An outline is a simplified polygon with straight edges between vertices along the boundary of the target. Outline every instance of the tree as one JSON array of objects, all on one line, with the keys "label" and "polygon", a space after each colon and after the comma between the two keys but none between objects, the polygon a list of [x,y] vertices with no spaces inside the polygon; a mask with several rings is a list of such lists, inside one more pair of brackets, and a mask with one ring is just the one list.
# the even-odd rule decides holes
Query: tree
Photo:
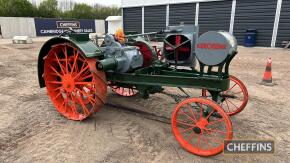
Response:
[{"label": "tree", "polygon": [[103,5],[96,4],[94,7],[94,15],[95,19],[105,19],[109,16],[116,16],[121,15],[121,10],[120,8],[115,6],[111,7],[101,6]]},{"label": "tree", "polygon": [[91,6],[84,4],[75,4],[74,8],[72,8],[74,9],[70,11],[70,15],[72,18],[81,19],[94,19],[93,8]]},{"label": "tree", "polygon": [[0,16],[6,16],[5,12],[6,13],[7,6],[7,2],[4,0],[0,0]]},{"label": "tree", "polygon": [[35,6],[32,5],[29,1],[25,0],[0,0],[0,16],[18,17],[32,17],[36,15],[37,14],[37,10]]},{"label": "tree", "polygon": [[46,0],[41,3],[40,4],[38,8],[38,15],[41,17],[51,18],[55,18],[60,16],[60,11],[58,9],[58,4],[57,0]]},{"label": "tree", "polygon": [[[38,8],[30,3],[29,1],[25,0],[0,0],[0,16],[9,17],[33,17],[56,18],[64,18],[87,19],[104,19],[112,15],[121,15],[121,10],[120,8],[115,6],[111,7],[104,6],[97,4],[93,7],[90,6],[85,4],[75,4],[72,10],[64,11],[66,12],[61,12],[58,8],[58,1],[56,0],[46,0],[41,3]],[[69,6],[73,6],[70,0],[69,5]]]}]

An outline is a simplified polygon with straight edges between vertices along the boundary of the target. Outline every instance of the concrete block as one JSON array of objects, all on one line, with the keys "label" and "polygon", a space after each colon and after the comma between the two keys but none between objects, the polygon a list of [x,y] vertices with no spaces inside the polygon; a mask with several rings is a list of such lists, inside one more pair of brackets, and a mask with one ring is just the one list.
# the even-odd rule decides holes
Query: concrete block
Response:
[{"label": "concrete block", "polygon": [[12,41],[14,45],[15,44],[29,44],[33,43],[32,39],[28,36],[14,36]]}]

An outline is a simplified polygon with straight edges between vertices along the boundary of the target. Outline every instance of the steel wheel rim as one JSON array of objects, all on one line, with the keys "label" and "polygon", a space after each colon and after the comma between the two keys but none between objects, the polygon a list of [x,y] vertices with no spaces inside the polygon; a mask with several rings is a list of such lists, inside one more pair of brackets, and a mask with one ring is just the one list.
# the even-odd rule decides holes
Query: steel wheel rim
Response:
[{"label": "steel wheel rim", "polygon": [[73,46],[69,44],[57,44],[50,50],[45,60],[44,69],[44,77],[48,95],[59,113],[69,119],[76,120],[82,120],[91,115],[96,109],[98,103],[97,94],[96,77],[90,70],[89,64],[78,49]]},{"label": "steel wheel rim", "polygon": [[[217,154],[223,151],[224,144],[223,140],[232,140],[232,125],[230,120],[228,116],[219,105],[212,101],[207,99],[199,98],[191,98],[183,101],[184,102],[179,103],[172,115],[172,130],[175,137],[182,147],[188,151],[194,154],[202,156],[212,156]],[[200,118],[200,113],[197,109],[189,108],[194,106],[191,104],[203,104],[200,106],[209,106],[213,109],[207,117]],[[222,118],[220,120],[212,119],[211,115],[215,113],[213,112],[217,112]],[[213,126],[218,126],[223,124],[223,130],[219,129],[214,129]],[[181,120],[180,116],[182,114],[183,119],[187,119],[187,121]],[[220,133],[222,138],[216,140]]]},{"label": "steel wheel rim", "polygon": [[[222,92],[222,93],[224,96],[224,102],[223,100],[220,104],[221,106],[227,114],[231,116],[235,115],[239,113],[246,107],[248,100],[248,92],[246,87],[239,79],[234,76],[230,75],[230,88],[226,91]],[[203,89],[202,92],[202,96],[208,98],[210,98],[209,92],[207,90]],[[231,96],[234,96],[234,98],[231,98]]]}]

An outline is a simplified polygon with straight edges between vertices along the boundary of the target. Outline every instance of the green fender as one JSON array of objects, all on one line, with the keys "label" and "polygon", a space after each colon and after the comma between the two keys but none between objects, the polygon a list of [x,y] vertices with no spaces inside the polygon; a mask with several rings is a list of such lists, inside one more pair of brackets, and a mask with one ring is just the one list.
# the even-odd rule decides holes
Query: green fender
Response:
[{"label": "green fender", "polygon": [[95,45],[91,40],[90,42],[89,35],[87,34],[80,34],[75,33],[71,34],[67,37],[55,37],[45,42],[41,49],[39,53],[38,62],[38,73],[39,85],[41,88],[46,86],[43,78],[44,68],[44,59],[45,57],[48,53],[53,45],[64,43],[70,43],[80,50],[83,53],[84,57],[89,58],[99,57],[103,56],[102,51],[97,47],[99,46]]}]

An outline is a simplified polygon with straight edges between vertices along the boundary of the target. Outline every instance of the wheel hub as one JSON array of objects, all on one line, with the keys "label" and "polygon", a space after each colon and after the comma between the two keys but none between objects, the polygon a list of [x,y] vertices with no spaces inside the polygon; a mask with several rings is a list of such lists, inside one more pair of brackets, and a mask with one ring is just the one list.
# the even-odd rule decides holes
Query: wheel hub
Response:
[{"label": "wheel hub", "polygon": [[201,129],[198,127],[194,127],[193,130],[196,134],[200,134],[201,133]]},{"label": "wheel hub", "polygon": [[64,89],[68,92],[73,92],[73,91],[75,87],[75,82],[71,74],[65,74],[62,78],[62,85]]},{"label": "wheel hub", "polygon": [[201,128],[205,128],[208,124],[208,120],[205,118],[200,118],[200,119],[196,124],[197,126]]}]

